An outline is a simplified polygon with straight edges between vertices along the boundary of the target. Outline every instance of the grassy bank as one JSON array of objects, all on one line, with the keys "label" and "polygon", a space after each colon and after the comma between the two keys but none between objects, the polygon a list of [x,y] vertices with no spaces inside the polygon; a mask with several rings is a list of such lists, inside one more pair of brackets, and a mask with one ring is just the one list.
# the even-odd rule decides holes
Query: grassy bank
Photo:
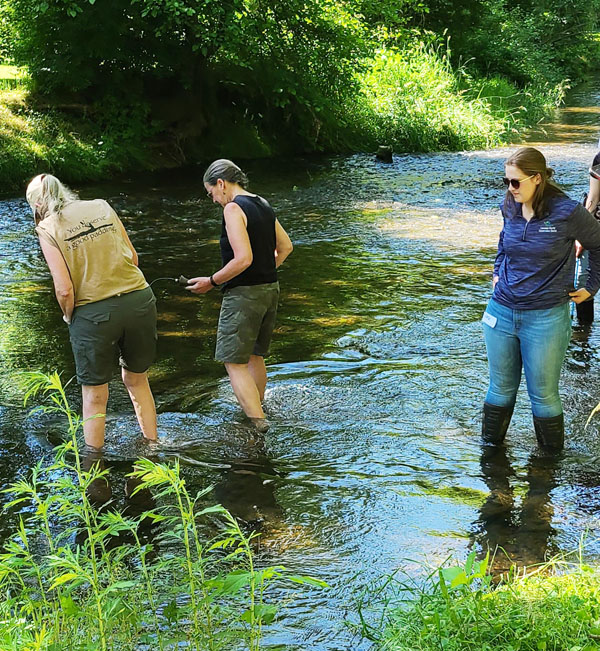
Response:
[{"label": "grassy bank", "polygon": [[516,132],[534,123],[563,99],[564,85],[540,84],[519,89],[512,83],[500,77],[480,79],[472,77],[466,68],[453,69],[448,52],[440,47],[436,48],[419,43],[404,49],[382,49],[360,77],[360,93],[358,101],[348,105],[340,121],[347,124],[349,138],[359,150],[366,145],[372,149],[382,143],[392,145],[396,151],[413,152],[478,149],[499,145],[514,138]]},{"label": "grassy bank", "polygon": [[44,171],[51,171],[70,182],[98,179],[137,166],[149,167],[147,148],[142,145],[145,125],[136,118],[133,122],[133,128],[123,128],[124,118],[112,124],[104,118],[98,120],[94,115],[73,117],[64,111],[43,107],[36,108],[30,103],[26,86],[22,87],[0,91],[0,193],[22,192],[27,181],[34,175]]},{"label": "grassy bank", "polygon": [[414,651],[418,650],[473,651],[519,650],[524,651],[590,651],[600,649],[600,569],[578,562],[556,561],[537,569],[534,573],[509,576],[495,586],[486,572],[488,562],[476,563],[472,553],[464,567],[447,568],[434,573],[423,588],[399,583],[386,608],[387,624],[381,632],[365,628],[365,634],[378,641],[378,647],[387,651]]},{"label": "grassy bank", "polygon": [[[487,148],[514,139],[515,133],[536,121],[563,98],[563,84],[529,86],[522,89],[500,77],[481,79],[471,77],[465,68],[453,69],[446,51],[419,44],[402,49],[381,49],[358,76],[358,96],[324,115],[319,135],[311,145],[312,151],[373,151],[379,143],[391,145],[396,152],[417,152]],[[240,157],[256,155],[257,148],[247,145],[264,137],[265,142],[274,143],[273,133],[277,126],[265,124],[260,134],[252,122],[236,124],[234,141],[223,152],[204,135],[178,138],[177,129],[165,119],[157,120],[148,106],[97,105],[91,106],[68,105],[51,107],[37,104],[28,97],[27,82],[20,69],[0,65],[0,193],[21,192],[28,179],[42,171],[51,171],[70,183],[98,179],[118,172],[178,165],[214,156]],[[281,151],[272,143],[264,153],[290,153],[290,144],[283,135],[279,138]],[[232,132],[232,126],[224,124],[221,131]]]}]

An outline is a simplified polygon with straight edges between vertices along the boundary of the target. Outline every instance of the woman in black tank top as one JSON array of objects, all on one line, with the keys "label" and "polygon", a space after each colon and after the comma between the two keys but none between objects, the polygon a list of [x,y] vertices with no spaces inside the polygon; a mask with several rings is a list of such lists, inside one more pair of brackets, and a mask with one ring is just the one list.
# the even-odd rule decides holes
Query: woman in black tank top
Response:
[{"label": "woman in black tank top", "polygon": [[267,379],[264,357],[267,353],[275,321],[279,291],[276,271],[293,249],[290,238],[278,221],[269,203],[264,198],[246,191],[247,177],[234,163],[224,158],[211,163],[204,176],[204,185],[209,197],[224,208],[220,243],[222,267],[210,276],[191,278],[187,288],[196,295],[206,293],[215,287],[221,287],[223,295],[218,327],[215,359],[224,363],[235,395],[243,410],[259,431],[266,432],[268,427],[262,406]]}]

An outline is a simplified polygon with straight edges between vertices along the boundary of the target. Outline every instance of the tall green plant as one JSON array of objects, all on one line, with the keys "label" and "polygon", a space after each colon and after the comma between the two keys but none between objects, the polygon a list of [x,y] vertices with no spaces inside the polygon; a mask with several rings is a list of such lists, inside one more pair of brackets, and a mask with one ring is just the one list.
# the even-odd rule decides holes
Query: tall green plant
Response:
[{"label": "tall green plant", "polygon": [[[78,440],[83,421],[70,409],[60,376],[36,373],[29,376],[25,392],[25,402],[42,393],[49,401],[39,410],[59,412],[68,419],[68,439],[57,448],[54,462],[48,466],[38,463],[29,476],[16,482],[4,491],[11,497],[6,508],[31,505],[29,515],[20,517],[16,530],[0,552],[0,621],[0,649],[104,649],[133,648],[142,643],[163,650],[182,643],[197,650],[219,651],[244,647],[259,650],[263,626],[273,621],[278,604],[269,602],[267,588],[276,580],[323,587],[325,583],[308,577],[291,575],[282,567],[257,568],[250,543],[254,534],[246,535],[232,516],[220,506],[203,503],[211,488],[190,495],[178,465],[159,464],[140,458],[130,476],[138,483],[137,491],[152,490],[158,503],[134,518],[110,509],[96,509],[89,498],[95,484],[107,480],[107,472],[95,463],[85,471]],[[149,521],[155,528],[151,541],[145,540],[140,527]],[[224,531],[215,538],[209,533],[217,527]],[[118,546],[113,544],[114,538],[127,536]]]}]

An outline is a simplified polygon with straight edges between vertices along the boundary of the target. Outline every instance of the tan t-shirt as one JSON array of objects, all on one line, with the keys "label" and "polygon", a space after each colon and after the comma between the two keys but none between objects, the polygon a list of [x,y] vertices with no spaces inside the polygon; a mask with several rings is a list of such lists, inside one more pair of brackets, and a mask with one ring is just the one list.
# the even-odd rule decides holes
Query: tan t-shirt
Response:
[{"label": "tan t-shirt", "polygon": [[133,262],[133,254],[123,235],[122,225],[116,213],[106,201],[98,199],[90,201],[75,201],[66,205],[59,217],[50,217],[41,221],[36,228],[38,235],[50,244],[58,248],[62,254],[70,274],[74,289],[75,307],[121,294],[143,289],[148,285],[142,273]]}]

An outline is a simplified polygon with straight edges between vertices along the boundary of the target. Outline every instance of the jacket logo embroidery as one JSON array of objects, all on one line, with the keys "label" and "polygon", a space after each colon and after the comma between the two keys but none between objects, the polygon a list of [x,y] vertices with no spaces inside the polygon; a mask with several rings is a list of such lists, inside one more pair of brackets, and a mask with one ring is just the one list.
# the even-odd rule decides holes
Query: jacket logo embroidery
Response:
[{"label": "jacket logo embroidery", "polygon": [[547,220],[543,222],[544,223],[540,226],[539,231],[541,233],[556,233],[557,231],[556,227],[552,225],[550,221]]}]

